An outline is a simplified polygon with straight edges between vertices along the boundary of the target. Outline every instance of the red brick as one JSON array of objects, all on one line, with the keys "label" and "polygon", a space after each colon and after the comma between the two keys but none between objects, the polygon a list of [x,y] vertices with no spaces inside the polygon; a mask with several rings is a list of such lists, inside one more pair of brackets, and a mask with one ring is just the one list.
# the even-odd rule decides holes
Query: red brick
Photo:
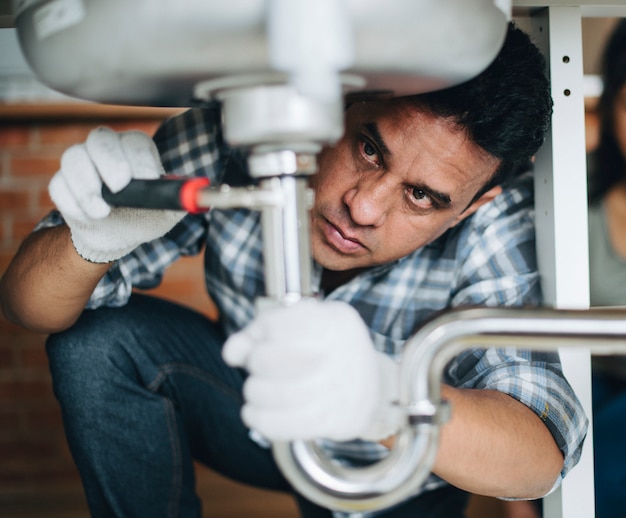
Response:
[{"label": "red brick", "polygon": [[17,240],[21,242],[24,238],[30,234],[38,223],[42,218],[48,211],[48,209],[42,209],[40,214],[33,216],[25,216],[17,218],[13,221],[11,238]]},{"label": "red brick", "polygon": [[0,441],[0,456],[3,460],[3,464],[12,464],[16,465],[23,464],[35,464],[57,456],[57,448],[55,443],[49,440],[47,441],[29,439],[22,437],[12,440],[4,440]]},{"label": "red brick", "polygon": [[16,359],[12,347],[8,347],[0,346],[0,363],[4,368],[16,366]]},{"label": "red brick", "polygon": [[0,485],[3,489],[3,492],[7,492],[13,490],[16,488],[27,487],[31,485],[29,478],[29,470],[17,469],[13,466],[5,465],[0,470]]},{"label": "red brick", "polygon": [[[7,320],[0,313],[0,337],[7,337],[2,340],[2,344],[8,344],[8,337],[11,337],[13,340],[14,335],[19,335],[27,332],[22,328],[12,323]],[[1,271],[5,270],[0,270]]]},{"label": "red brick", "polygon": [[54,145],[59,147],[61,150],[74,144],[82,143],[86,140],[87,136],[91,130],[100,125],[100,122],[71,122],[73,123],[53,124],[48,124],[42,125],[38,128],[39,144],[45,146]]},{"label": "red brick", "polygon": [[22,429],[23,425],[23,413],[20,408],[16,408],[15,406],[6,406],[2,405],[4,406],[0,406],[0,429],[4,432],[14,430],[18,430]]},{"label": "red brick", "polygon": [[40,210],[41,214],[44,215],[55,207],[50,197],[48,190],[48,182],[46,182],[45,187],[41,188],[37,202],[37,205]]},{"label": "red brick", "polygon": [[28,480],[32,484],[34,489],[44,487],[68,487],[69,485],[81,487],[79,474],[73,463],[50,466],[35,466],[29,474]]},{"label": "red brick", "polygon": [[2,124],[0,127],[0,148],[5,148],[13,150],[18,147],[26,147],[29,143],[31,139],[31,128],[27,125],[22,124],[18,125],[13,124],[9,125]]},{"label": "red brick", "polygon": [[[0,493],[38,491],[42,488],[80,488],[80,481],[64,437],[60,408],[54,397],[44,346],[46,335],[29,332],[4,320],[0,317],[0,436],[3,446],[0,456]],[[37,121],[0,125],[0,152],[9,168],[2,173],[3,188],[0,193],[0,220],[11,222],[5,226],[8,231],[0,237],[0,275],[5,271],[19,244],[40,218],[53,207],[47,192],[48,181],[58,169],[61,153],[70,145],[84,141],[90,130],[101,124],[112,127],[119,131],[138,129],[152,134],[160,123],[160,119],[139,119],[125,118],[105,119],[98,120],[78,119]],[[177,300],[202,310],[211,311],[212,305],[205,292],[202,270],[202,259],[198,257],[180,260],[166,276],[163,293]],[[11,456],[7,461],[3,457],[4,447]]]},{"label": "red brick", "polygon": [[18,326],[19,332],[15,333],[16,337],[15,341],[16,347],[31,348],[39,347],[47,339],[47,334],[41,333],[36,333],[25,329]]},{"label": "red brick", "polygon": [[38,429],[38,428],[54,430],[62,430],[62,417],[60,409],[57,405],[50,405],[32,410],[23,410],[22,417],[26,429]]},{"label": "red brick", "polygon": [[47,155],[43,154],[37,156],[21,154],[16,154],[11,157],[10,162],[10,172],[13,177],[18,176],[46,176],[50,177],[59,169],[60,159],[60,155],[55,154]]},{"label": "red brick", "polygon": [[16,402],[20,402],[45,399],[52,401],[52,389],[50,381],[42,381],[9,380],[5,381],[0,381],[0,399],[5,401],[10,400]]},{"label": "red brick", "polygon": [[28,192],[22,189],[1,188],[0,191],[0,206],[2,209],[0,213],[3,214],[9,211],[24,209],[28,208],[30,204],[30,196]]},{"label": "red brick", "polygon": [[38,343],[33,347],[18,347],[15,352],[17,359],[17,364],[24,368],[44,368],[47,373],[48,359],[45,350],[45,337],[37,337]]},{"label": "red brick", "polygon": [[[197,254],[199,255],[183,257],[174,263],[166,272],[164,279],[171,280],[191,279],[198,280],[198,275],[202,276],[204,265],[204,261],[203,254]],[[198,284],[203,287],[203,281]]]}]

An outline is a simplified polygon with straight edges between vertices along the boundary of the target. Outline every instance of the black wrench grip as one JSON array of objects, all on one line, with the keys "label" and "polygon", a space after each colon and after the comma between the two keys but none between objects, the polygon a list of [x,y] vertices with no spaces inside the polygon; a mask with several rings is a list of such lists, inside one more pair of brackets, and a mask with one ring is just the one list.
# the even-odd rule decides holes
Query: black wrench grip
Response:
[{"label": "black wrench grip", "polygon": [[207,188],[211,182],[205,177],[182,178],[178,177],[156,179],[150,180],[133,179],[128,185],[118,192],[114,193],[105,185],[102,186],[102,197],[111,206],[149,209],[172,210],[184,210],[194,214],[208,211],[210,209],[198,206],[198,191]]}]

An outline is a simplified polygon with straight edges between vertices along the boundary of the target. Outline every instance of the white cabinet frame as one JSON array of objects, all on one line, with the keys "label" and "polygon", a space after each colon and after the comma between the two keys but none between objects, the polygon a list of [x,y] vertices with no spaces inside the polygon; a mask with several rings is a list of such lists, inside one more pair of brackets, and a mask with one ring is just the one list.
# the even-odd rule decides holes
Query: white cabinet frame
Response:
[{"label": "white cabinet frame", "polygon": [[[528,30],[545,54],[548,61],[554,107],[551,128],[545,142],[537,156],[535,181],[536,201],[537,247],[545,304],[560,309],[584,309],[589,307],[586,163],[582,49],[582,17],[626,17],[626,0],[611,0],[582,2],[558,0],[542,3],[530,0],[514,0],[514,15],[524,29]],[[591,423],[591,373],[589,352],[560,349],[565,375],[581,400],[590,420],[590,428],[580,462],[565,479],[560,489],[544,499],[544,518],[591,518],[595,517],[594,502],[593,449]]]}]

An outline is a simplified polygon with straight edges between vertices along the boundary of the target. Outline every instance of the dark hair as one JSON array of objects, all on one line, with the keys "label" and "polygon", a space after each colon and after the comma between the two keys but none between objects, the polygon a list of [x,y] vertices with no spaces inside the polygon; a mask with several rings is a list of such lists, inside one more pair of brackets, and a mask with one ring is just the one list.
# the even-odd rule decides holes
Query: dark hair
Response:
[{"label": "dark hair", "polygon": [[495,185],[502,184],[519,173],[532,167],[532,158],[544,141],[544,135],[549,125],[553,106],[544,57],[528,35],[511,22],[501,50],[492,63],[481,73],[473,79],[443,90],[412,96],[417,103],[426,105],[437,115],[451,118],[466,131],[469,138],[476,144],[495,157],[501,159],[501,164],[491,179],[475,197],[479,197]]},{"label": "dark hair", "polygon": [[601,74],[603,82],[603,90],[598,102],[597,111],[599,122],[599,138],[598,145],[591,158],[589,198],[592,203],[600,200],[615,184],[624,179],[624,174],[626,170],[626,159],[622,154],[616,139],[614,119],[616,100],[626,81],[626,19],[616,25],[604,49],[601,62]]}]

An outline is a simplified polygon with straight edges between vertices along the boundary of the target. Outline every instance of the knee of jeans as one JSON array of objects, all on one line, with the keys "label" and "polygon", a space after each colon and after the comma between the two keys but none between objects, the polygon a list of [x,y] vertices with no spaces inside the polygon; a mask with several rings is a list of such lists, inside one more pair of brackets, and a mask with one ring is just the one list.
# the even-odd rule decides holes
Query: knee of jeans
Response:
[{"label": "knee of jeans", "polygon": [[54,392],[61,401],[75,401],[88,398],[95,403],[94,393],[108,390],[114,371],[119,371],[128,360],[125,356],[123,349],[119,347],[119,337],[124,331],[124,326],[112,319],[100,314],[99,310],[85,312],[74,326],[65,331],[49,336],[46,345]]}]

